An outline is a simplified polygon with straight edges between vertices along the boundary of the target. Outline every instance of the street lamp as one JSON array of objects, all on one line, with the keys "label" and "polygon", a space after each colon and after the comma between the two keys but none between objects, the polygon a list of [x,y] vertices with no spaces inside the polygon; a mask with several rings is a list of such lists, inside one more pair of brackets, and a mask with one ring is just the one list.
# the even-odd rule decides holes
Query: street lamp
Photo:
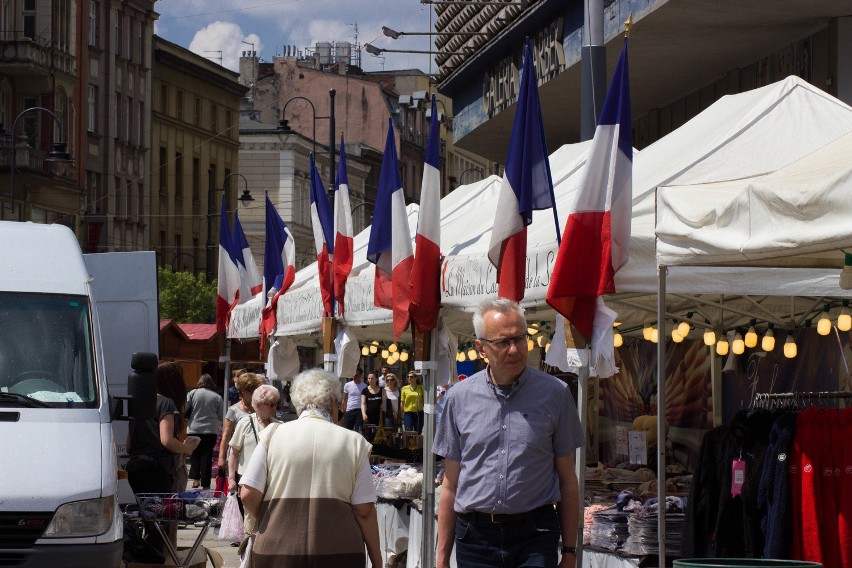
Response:
[{"label": "street lamp", "polygon": [[419,54],[442,55],[464,55],[468,52],[446,51],[414,50],[399,50],[379,48],[371,44],[367,43],[363,45],[366,52],[375,56],[379,56],[385,53],[404,53]]},{"label": "street lamp", "polygon": [[[472,166],[474,167],[469,167],[462,171],[459,177],[459,184],[464,186],[463,179],[464,175],[469,172],[476,172],[483,176],[485,175],[483,169],[477,166]],[[483,178],[480,176],[480,180]]]},{"label": "street lamp", "polygon": [[[13,122],[11,133],[11,142],[12,146],[11,153],[10,186],[10,195],[11,209],[14,214],[15,200],[15,182],[16,160],[17,145],[15,139],[17,126],[19,119],[29,112],[36,111],[43,111],[50,115],[56,123],[59,134],[59,138],[61,139],[62,124],[56,115],[48,109],[41,107],[31,107],[24,110],[17,116]],[[51,150],[44,159],[45,162],[57,164],[63,164],[72,163],[73,161],[70,155],[67,151],[67,144],[63,142],[54,142]],[[5,219],[5,207],[0,201],[0,220]],[[23,207],[23,203],[18,215],[18,221],[22,221]]]},{"label": "street lamp", "polygon": [[313,134],[312,138],[313,146],[313,154],[316,159],[316,121],[319,119],[329,119],[329,154],[330,158],[329,191],[334,190],[335,176],[335,157],[336,153],[335,146],[335,101],[336,89],[329,89],[330,107],[330,112],[329,116],[317,116],[315,107],[311,100],[303,96],[294,96],[287,100],[282,110],[282,119],[281,123],[282,129],[286,132],[293,132],[285,118],[287,106],[294,100],[302,100],[308,103],[312,110],[313,124]]},{"label": "street lamp", "polygon": [[402,36],[413,36],[411,35],[426,36],[440,35],[449,36],[458,36],[462,35],[471,36],[491,36],[492,34],[485,32],[469,32],[465,31],[461,32],[412,32],[403,32],[394,30],[386,26],[382,26],[382,30],[384,35],[395,40]]},{"label": "street lamp", "polygon": [[[173,272],[178,272],[180,264],[180,259],[185,256],[189,258],[192,262],[192,273],[195,274],[197,269],[196,259],[194,255],[188,252],[176,252],[173,260],[172,267]],[[184,262],[183,268],[184,272],[186,269],[186,265]]]},{"label": "street lamp", "polygon": [[[217,191],[214,186],[214,170],[209,167],[208,172],[207,220],[206,266],[206,278],[208,282],[212,281],[213,248],[212,235],[212,218],[214,214],[213,202],[215,190]],[[245,206],[255,199],[250,194],[246,177],[237,172],[233,172],[226,175],[223,179],[223,186],[219,191],[225,191],[225,183],[229,177],[236,175],[240,177],[245,184],[245,188],[238,200]]]}]

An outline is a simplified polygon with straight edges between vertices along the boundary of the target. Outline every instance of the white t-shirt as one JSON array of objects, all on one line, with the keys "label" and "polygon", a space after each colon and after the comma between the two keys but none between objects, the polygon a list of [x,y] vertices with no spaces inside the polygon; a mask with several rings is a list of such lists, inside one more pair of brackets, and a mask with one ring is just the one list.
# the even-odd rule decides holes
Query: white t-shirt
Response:
[{"label": "white t-shirt", "polygon": [[349,381],[344,386],[344,393],[347,398],[346,411],[348,411],[361,408],[361,396],[362,392],[366,387],[366,383],[363,381],[357,384],[353,381]]},{"label": "white t-shirt", "polygon": [[[267,475],[267,453],[262,447],[253,453],[247,467],[240,480],[240,484],[251,487],[263,493],[266,487]],[[354,505],[365,503],[375,503],[377,499],[368,457],[356,475],[353,492],[349,502]]]}]

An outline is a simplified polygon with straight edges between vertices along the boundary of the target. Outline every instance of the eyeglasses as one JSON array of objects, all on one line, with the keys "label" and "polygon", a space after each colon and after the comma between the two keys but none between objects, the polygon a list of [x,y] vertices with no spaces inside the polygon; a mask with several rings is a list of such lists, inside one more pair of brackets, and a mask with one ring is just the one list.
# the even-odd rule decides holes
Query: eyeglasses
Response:
[{"label": "eyeglasses", "polygon": [[479,338],[479,340],[488,344],[500,351],[506,350],[513,344],[520,349],[520,345],[526,344],[528,335],[524,334],[511,338],[495,339]]}]

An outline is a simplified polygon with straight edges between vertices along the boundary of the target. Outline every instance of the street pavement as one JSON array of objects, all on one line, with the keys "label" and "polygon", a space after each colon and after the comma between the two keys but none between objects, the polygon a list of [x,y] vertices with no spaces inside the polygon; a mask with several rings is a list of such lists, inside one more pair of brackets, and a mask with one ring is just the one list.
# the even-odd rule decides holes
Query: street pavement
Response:
[{"label": "street pavement", "polygon": [[[227,540],[222,540],[218,538],[218,528],[211,527],[203,538],[202,543],[207,549],[214,550],[221,556],[224,562],[221,568],[239,568],[240,564],[240,560],[237,551],[237,547],[232,547]],[[178,548],[190,548],[193,544],[200,533],[202,529],[191,525],[186,528],[178,529],[177,534]],[[213,564],[208,560],[207,566],[212,568]]]}]

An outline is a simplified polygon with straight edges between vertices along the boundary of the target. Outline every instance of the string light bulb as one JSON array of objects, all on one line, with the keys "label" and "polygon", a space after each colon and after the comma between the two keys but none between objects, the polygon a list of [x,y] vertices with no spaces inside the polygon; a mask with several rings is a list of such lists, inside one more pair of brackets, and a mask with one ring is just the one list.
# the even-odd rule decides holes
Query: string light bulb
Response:
[{"label": "string light bulb", "polygon": [[832,324],[829,318],[828,311],[824,310],[820,315],[820,317],[817,323],[817,334],[824,336],[828,335],[831,331]]},{"label": "string light bulb", "polygon": [[684,341],[684,337],[679,333],[679,326],[673,329],[672,328],[671,336],[674,343],[681,343]]},{"label": "string light bulb", "polygon": [[377,341],[373,341],[369,347],[369,352],[372,354],[376,354],[378,351],[378,343]]},{"label": "string light bulb", "polygon": [[734,337],[731,347],[732,352],[737,355],[743,354],[745,349],[745,343],[741,334],[737,332]]},{"label": "string light bulb", "polygon": [[388,351],[391,353],[396,353],[398,350],[398,345],[395,343],[393,343],[388,346]]},{"label": "string light bulb", "polygon": [[388,349],[382,349],[381,353],[381,357],[384,359],[388,359],[390,357],[390,353]]},{"label": "string light bulb", "polygon": [[540,334],[537,338],[536,342],[539,347],[542,347],[547,343],[548,339],[546,335],[542,334]]},{"label": "string light bulb", "polygon": [[651,342],[656,344],[657,342],[658,344],[659,336],[659,330],[655,327],[653,327],[651,333]]},{"label": "string light bulb", "polygon": [[464,352],[463,351],[458,353],[457,359],[459,362],[463,362],[466,361],[466,356]]},{"label": "string light bulb", "polygon": [[682,339],[687,337],[690,331],[691,327],[689,323],[685,321],[681,321],[677,327],[677,332],[681,337]]},{"label": "string light bulb", "polygon": [[775,346],[775,341],[774,334],[773,330],[770,328],[766,330],[761,342],[761,347],[764,351],[769,352],[773,351]]},{"label": "string light bulb", "polygon": [[843,331],[850,331],[852,328],[852,315],[850,315],[849,309],[844,305],[838,317],[837,326],[838,330]]},{"label": "string light bulb", "polygon": [[716,344],[716,332],[712,329],[707,329],[703,335],[703,340],[706,346],[712,346]]},{"label": "string light bulb", "polygon": [[724,336],[716,342],[716,353],[720,356],[724,356],[728,354],[729,350],[729,344],[726,338]]},{"label": "string light bulb", "polygon": [[532,339],[528,339],[527,346],[529,352],[533,351],[535,345]]},{"label": "string light bulb", "polygon": [[785,357],[791,359],[797,357],[797,346],[792,335],[787,335],[783,349]]},{"label": "string light bulb", "polygon": [[362,347],[361,352],[362,356],[368,356],[369,354],[369,347],[365,345],[365,346]]},{"label": "string light bulb", "polygon": [[[614,347],[617,348],[622,346],[623,344],[623,338],[621,334],[616,332],[614,335]],[[549,349],[549,345],[548,343],[548,347]]]},{"label": "string light bulb", "polygon": [[651,341],[652,332],[652,328],[650,324],[646,324],[643,328],[643,338],[647,341]]},{"label": "string light bulb", "polygon": [[399,359],[403,362],[405,362],[409,360],[409,355],[408,351],[402,351],[399,357]]},{"label": "string light bulb", "polygon": [[755,329],[755,325],[751,325],[745,335],[744,340],[745,347],[752,348],[756,347],[758,340],[758,336]]},{"label": "string light bulb", "polygon": [[549,340],[545,346],[545,352],[546,354],[549,350],[551,346],[551,342]]},{"label": "string light bulb", "polygon": [[473,348],[472,348],[468,350],[467,355],[467,356],[470,361],[474,361],[477,359],[478,355],[475,349]]}]

